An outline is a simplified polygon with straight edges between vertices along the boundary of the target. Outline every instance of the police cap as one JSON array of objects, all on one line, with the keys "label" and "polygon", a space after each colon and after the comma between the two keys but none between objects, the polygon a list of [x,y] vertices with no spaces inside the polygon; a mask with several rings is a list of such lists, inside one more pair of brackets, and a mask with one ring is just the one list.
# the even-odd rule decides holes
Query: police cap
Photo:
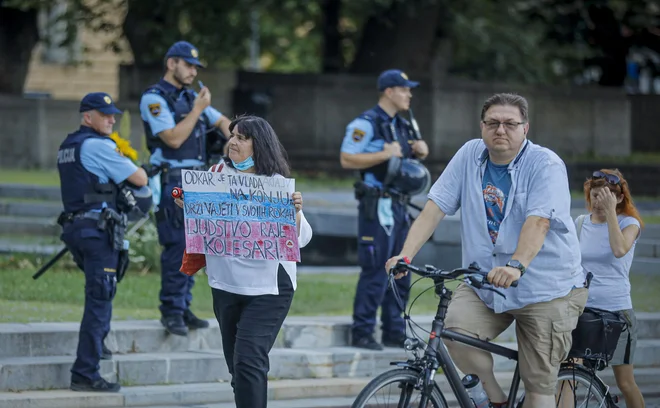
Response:
[{"label": "police cap", "polygon": [[395,69],[390,69],[392,70],[387,70],[381,73],[379,77],[377,82],[377,86],[379,91],[383,91],[387,88],[394,87],[405,87],[414,88],[419,86],[419,82],[409,80],[407,75],[403,71]]},{"label": "police cap", "polygon": [[88,93],[81,101],[79,112],[85,112],[93,110],[99,111],[105,114],[120,114],[123,112],[117,108],[114,103],[111,97],[107,93],[101,92]]},{"label": "police cap", "polygon": [[172,45],[167,52],[165,58],[181,58],[189,63],[197,66],[204,67],[198,58],[199,54],[198,50],[191,43],[184,41],[179,41]]}]

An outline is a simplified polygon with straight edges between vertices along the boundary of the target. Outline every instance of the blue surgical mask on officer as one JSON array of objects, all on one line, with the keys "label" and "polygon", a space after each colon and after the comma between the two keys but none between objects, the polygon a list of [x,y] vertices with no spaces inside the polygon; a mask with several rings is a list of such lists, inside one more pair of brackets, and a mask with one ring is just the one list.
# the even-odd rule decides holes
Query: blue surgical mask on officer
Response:
[{"label": "blue surgical mask on officer", "polygon": [[241,162],[238,162],[238,163],[233,160],[231,160],[233,165],[237,170],[244,171],[254,166],[253,156],[249,156],[249,157]]}]

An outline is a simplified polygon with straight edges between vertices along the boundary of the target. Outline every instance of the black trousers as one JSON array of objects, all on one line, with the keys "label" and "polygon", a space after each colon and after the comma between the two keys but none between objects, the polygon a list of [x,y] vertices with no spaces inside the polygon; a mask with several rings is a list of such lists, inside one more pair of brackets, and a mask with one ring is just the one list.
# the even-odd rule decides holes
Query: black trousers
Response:
[{"label": "black trousers", "polygon": [[280,265],[278,271],[278,280],[279,294],[252,296],[240,295],[217,289],[212,289],[214,312],[219,324],[222,338],[223,350],[229,372],[232,377],[231,385],[234,391],[236,408],[267,408],[267,375],[269,371],[269,353],[274,343],[292,302],[294,292],[292,283],[285,269]]}]

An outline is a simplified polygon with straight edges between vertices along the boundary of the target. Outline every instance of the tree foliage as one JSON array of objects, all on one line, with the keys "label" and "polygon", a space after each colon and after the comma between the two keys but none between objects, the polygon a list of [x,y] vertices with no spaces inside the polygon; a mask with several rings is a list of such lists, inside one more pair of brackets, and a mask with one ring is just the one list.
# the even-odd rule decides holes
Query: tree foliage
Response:
[{"label": "tree foliage", "polygon": [[[15,92],[25,74],[31,51],[38,40],[49,42],[49,38],[39,38],[36,21],[38,10],[66,3],[66,11],[59,16],[70,29],[60,45],[65,46],[77,36],[78,27],[115,34],[107,47],[119,51],[127,44],[138,67],[160,66],[167,48],[175,41],[184,39],[196,44],[205,62],[214,67],[249,68],[254,23],[258,21],[259,62],[262,70],[284,72],[334,72],[375,73],[387,67],[396,66],[424,76],[441,69],[455,75],[486,81],[514,81],[526,83],[556,83],[568,81],[587,66],[598,65],[603,69],[602,85],[620,85],[625,75],[625,58],[631,46],[642,46],[660,52],[659,9],[653,0],[472,0],[467,2],[446,0],[226,0],[220,2],[203,2],[192,0],[0,0],[0,22],[11,22],[0,29],[0,74],[11,71],[10,63],[16,65],[16,75],[0,84],[0,91]],[[116,10],[125,10],[125,20],[116,19]],[[9,58],[22,49],[22,58]]]}]

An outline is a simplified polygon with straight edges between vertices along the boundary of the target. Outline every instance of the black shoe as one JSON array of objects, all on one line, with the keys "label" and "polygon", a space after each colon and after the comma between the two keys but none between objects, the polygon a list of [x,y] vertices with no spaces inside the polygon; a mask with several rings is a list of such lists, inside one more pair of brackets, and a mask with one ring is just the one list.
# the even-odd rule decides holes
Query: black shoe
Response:
[{"label": "black shoe", "polygon": [[71,380],[70,388],[72,391],[91,392],[119,392],[121,387],[118,383],[111,383],[102,378],[92,381],[84,379]]},{"label": "black shoe", "polygon": [[186,310],[183,315],[183,319],[185,323],[189,329],[195,329],[208,328],[209,324],[207,320],[200,319],[196,316],[189,310]]},{"label": "black shoe", "polygon": [[400,333],[400,334],[392,336],[383,336],[383,344],[385,347],[404,348],[407,337],[404,333]]},{"label": "black shoe", "polygon": [[172,315],[168,316],[163,316],[160,321],[169,333],[175,335],[184,336],[188,336],[188,328],[185,323],[182,315]]},{"label": "black shoe", "polygon": [[102,348],[101,359],[104,360],[111,360],[113,356],[112,352],[104,345],[106,344],[102,344]]},{"label": "black shoe", "polygon": [[352,339],[352,346],[354,347],[367,349],[372,350],[380,351],[384,349],[383,345],[375,341],[375,339],[370,335]]}]

